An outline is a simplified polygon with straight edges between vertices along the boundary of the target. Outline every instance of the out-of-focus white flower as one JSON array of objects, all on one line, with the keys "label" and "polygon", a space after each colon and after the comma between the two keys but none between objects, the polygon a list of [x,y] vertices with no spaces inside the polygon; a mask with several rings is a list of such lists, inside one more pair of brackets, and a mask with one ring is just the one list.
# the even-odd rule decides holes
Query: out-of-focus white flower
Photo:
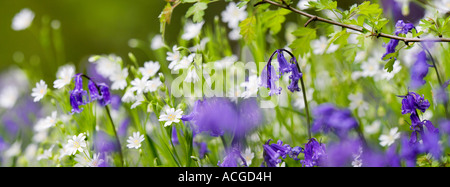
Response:
[{"label": "out-of-focus white flower", "polygon": [[37,159],[38,161],[44,159],[48,159],[52,157],[52,151],[54,147],[54,145],[53,145],[48,149],[44,150],[43,154],[42,154],[38,156],[37,155]]},{"label": "out-of-focus white flower", "polygon": [[165,114],[161,114],[159,118],[159,121],[166,121],[164,125],[164,127],[170,126],[173,122],[176,123],[180,122],[180,119],[182,116],[183,111],[180,109],[175,110],[175,108],[170,108],[165,110]]},{"label": "out-of-focus white flower", "polygon": [[438,9],[442,11],[441,13],[443,13],[443,14],[447,12],[450,12],[450,0],[435,0],[437,1],[433,1],[433,2]]},{"label": "out-of-focus white flower", "polygon": [[96,65],[96,71],[101,75],[104,77],[109,78],[117,72],[121,72],[122,70],[120,63],[122,60],[122,58],[113,54],[111,54],[107,56],[102,56],[98,59],[95,61]]},{"label": "out-of-focus white flower", "polygon": [[32,101],[37,102],[39,101],[46,95],[47,91],[47,85],[44,80],[40,80],[40,82],[36,83],[36,87],[32,89],[32,91],[31,96],[34,97],[34,100]]},{"label": "out-of-focus white flower", "polygon": [[121,99],[122,102],[128,103],[132,102],[136,100],[136,97],[131,89],[127,89]]},{"label": "out-of-focus white flower", "polygon": [[164,45],[162,35],[158,34],[156,35],[152,38],[151,45],[151,49],[156,50],[157,50],[165,46],[165,43]]},{"label": "out-of-focus white flower", "polygon": [[4,153],[4,156],[8,158],[9,158],[19,155],[21,152],[21,147],[22,143],[19,141],[14,142]]},{"label": "out-of-focus white flower", "polygon": [[112,83],[111,88],[113,90],[123,90],[127,85],[127,80],[126,80],[129,74],[128,72],[128,68],[124,68],[123,70],[117,71],[112,74],[111,74],[109,78]]},{"label": "out-of-focus white flower", "polygon": [[361,63],[362,75],[364,77],[372,77],[378,74],[381,66],[380,65],[379,61],[381,61],[378,58],[370,57],[368,60]]},{"label": "out-of-focus white flower", "polygon": [[248,81],[246,82],[241,83],[241,87],[244,87],[245,89],[245,90],[241,95],[241,97],[246,98],[252,97],[257,95],[257,94],[259,87],[260,80],[257,75],[250,75]]},{"label": "out-of-focus white flower", "polygon": [[365,126],[364,129],[365,133],[369,135],[377,133],[380,130],[381,122],[380,120],[374,120],[376,121],[372,122],[372,124],[368,126]]},{"label": "out-of-focus white flower", "polygon": [[75,155],[75,156],[74,160],[78,163],[73,166],[75,167],[87,167],[90,161],[90,153],[86,150],[83,152],[78,153],[80,154]]},{"label": "out-of-focus white flower", "polygon": [[65,65],[60,67],[57,72],[57,80],[54,81],[54,88],[59,89],[60,89],[69,84],[70,84],[72,79],[75,74],[75,68],[73,65],[69,64],[70,65]]},{"label": "out-of-focus white flower", "polygon": [[239,27],[237,28],[233,28],[228,35],[230,40],[234,40],[234,41],[238,40],[242,38],[242,35],[240,33],[240,29]]},{"label": "out-of-focus white flower", "polygon": [[0,90],[0,108],[4,108],[7,109],[12,108],[15,104],[19,96],[19,91],[16,87],[12,85],[8,85]]},{"label": "out-of-focus white flower", "polygon": [[182,35],[182,39],[186,40],[190,40],[196,37],[200,34],[202,27],[204,23],[203,21],[198,23],[193,23],[189,21],[185,24],[184,29],[184,34]]},{"label": "out-of-focus white flower", "polygon": [[47,118],[38,120],[37,124],[34,126],[34,130],[38,132],[40,132],[46,130],[51,127],[55,126],[58,120],[57,117],[57,111],[53,111],[51,115],[46,117]]},{"label": "out-of-focus white flower", "polygon": [[297,5],[297,6],[300,10],[304,10],[310,8],[309,5],[308,7],[309,2],[315,2],[318,0],[300,0]]},{"label": "out-of-focus white flower", "polygon": [[102,159],[100,159],[100,153],[96,153],[98,154],[94,154],[92,159],[89,161],[87,165],[90,167],[97,167],[105,161]]},{"label": "out-of-focus white flower", "polygon": [[363,96],[361,93],[357,93],[355,94],[350,94],[349,93],[348,98],[351,102],[349,108],[349,109],[353,110],[357,109],[358,114],[360,117],[364,117],[365,116],[365,112],[369,109],[369,104],[363,100]]},{"label": "out-of-focus white flower", "polygon": [[198,44],[194,46],[189,48],[190,51],[201,51],[205,50],[205,48],[206,44],[211,40],[207,37],[206,37],[202,39],[199,44]]},{"label": "out-of-focus white flower", "polygon": [[232,2],[230,2],[224,11],[221,13],[222,19],[223,22],[228,23],[228,27],[234,29],[239,27],[239,22],[244,20],[246,19],[248,14],[246,11],[247,6],[246,5],[242,7],[241,8],[237,7],[236,3]]},{"label": "out-of-focus white flower", "polygon": [[135,96],[134,101],[134,102],[130,108],[133,109],[142,104],[143,101],[145,101],[144,95],[143,94],[139,94]]},{"label": "out-of-focus white flower", "polygon": [[18,31],[27,29],[32,23],[34,19],[35,15],[34,12],[27,8],[25,8],[15,15],[12,21],[12,25],[11,26],[13,30]]},{"label": "out-of-focus white flower", "polygon": [[149,61],[144,63],[144,67],[140,67],[139,70],[143,76],[148,78],[152,77],[159,71],[160,67],[160,66],[159,62],[155,61]]},{"label": "out-of-focus white flower", "polygon": [[389,132],[389,134],[385,135],[384,134],[379,137],[380,143],[380,145],[384,147],[392,145],[395,141],[397,139],[400,137],[400,133],[398,132],[398,128],[396,127],[394,128],[392,128]]},{"label": "out-of-focus white flower", "polygon": [[163,84],[160,80],[159,78],[155,78],[149,81],[149,83],[148,88],[149,92],[155,92],[158,88],[160,86]]},{"label": "out-of-focus white flower", "polygon": [[322,35],[319,39],[313,40],[311,41],[311,45],[314,54],[319,55],[327,53],[332,53],[336,51],[339,47],[339,45],[334,45],[336,44],[331,43],[327,51],[325,51],[328,45],[328,42],[327,37],[323,36]]},{"label": "out-of-focus white flower", "polygon": [[134,136],[130,136],[127,141],[128,142],[127,147],[131,149],[132,148],[139,149],[141,146],[141,142],[145,140],[144,135],[142,135],[138,132],[134,132],[133,135]]}]

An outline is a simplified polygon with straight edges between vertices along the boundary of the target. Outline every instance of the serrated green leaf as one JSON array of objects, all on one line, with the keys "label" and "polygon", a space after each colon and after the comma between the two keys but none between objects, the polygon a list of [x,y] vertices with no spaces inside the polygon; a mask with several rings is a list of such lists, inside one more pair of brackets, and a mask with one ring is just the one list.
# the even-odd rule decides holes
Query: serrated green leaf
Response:
[{"label": "serrated green leaf", "polygon": [[199,22],[203,21],[204,11],[204,10],[208,8],[207,3],[203,2],[198,2],[189,8],[185,16],[187,18],[193,15],[193,21],[198,23]]},{"label": "serrated green leaf", "polygon": [[385,65],[384,69],[386,69],[389,73],[393,71],[393,67],[396,60],[395,58],[390,58],[389,60]]},{"label": "serrated green leaf", "polygon": [[311,49],[310,44],[311,40],[315,39],[316,37],[316,30],[314,29],[304,27],[300,27],[300,28],[293,32],[292,34],[297,37],[292,43],[289,47],[292,48],[295,54],[299,54],[302,55],[310,51]]},{"label": "serrated green leaf", "polygon": [[248,43],[252,42],[255,39],[256,35],[255,28],[256,20],[255,16],[250,16],[244,20],[239,24],[240,28],[241,28],[240,33],[245,41]]},{"label": "serrated green leaf", "polygon": [[282,26],[282,25],[285,21],[285,15],[286,15],[292,12],[286,9],[279,9],[277,10],[271,10],[264,12],[261,21],[262,19],[262,24],[264,29],[270,29],[270,30],[272,34],[276,34],[281,30]]},{"label": "serrated green leaf", "polygon": [[330,10],[336,10],[337,8],[337,3],[336,1],[328,0],[319,0],[315,2],[314,1],[310,1],[308,2],[310,6],[316,8],[318,11],[327,9]]}]

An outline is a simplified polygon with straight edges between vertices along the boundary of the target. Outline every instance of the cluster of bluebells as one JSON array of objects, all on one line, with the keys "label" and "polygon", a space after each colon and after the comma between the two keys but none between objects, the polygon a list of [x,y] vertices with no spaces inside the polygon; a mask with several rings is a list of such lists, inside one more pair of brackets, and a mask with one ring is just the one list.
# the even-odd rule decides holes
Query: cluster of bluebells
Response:
[{"label": "cluster of bluebells", "polygon": [[[261,74],[261,86],[270,89],[269,94],[270,96],[277,95],[281,93],[282,88],[277,86],[276,82],[283,74],[288,73],[292,73],[289,77],[290,81],[288,88],[291,92],[300,91],[299,87],[298,82],[302,77],[302,72],[300,71],[298,63],[294,55],[288,51],[284,49],[277,49],[271,56],[268,62],[264,68]],[[272,60],[275,54],[277,54],[277,60],[279,64],[278,75],[274,67],[272,64]],[[283,53],[283,52],[287,52],[291,57],[290,62],[287,61]]]},{"label": "cluster of bluebells", "polygon": [[[418,139],[418,134],[420,134],[424,143],[427,143],[427,139],[430,139],[432,135],[438,136],[439,132],[439,129],[434,127],[431,121],[427,120],[421,120],[419,117],[418,111],[425,112],[430,106],[429,101],[425,99],[423,95],[421,96],[414,92],[410,92],[404,96],[398,96],[403,98],[402,103],[402,114],[410,114],[411,123],[410,128],[413,131],[410,137],[409,143],[414,144],[418,143],[419,137]],[[427,128],[428,132],[424,132],[424,126]]]},{"label": "cluster of bluebells", "polygon": [[293,147],[293,149],[290,145],[286,144],[283,145],[283,141],[279,140],[275,143],[269,144],[272,140],[273,139],[269,139],[263,146],[263,151],[264,149],[263,156],[264,160],[262,164],[261,165],[263,168],[264,166],[271,167],[277,167],[282,162],[281,158],[286,159],[287,156],[295,160],[299,160],[298,156],[303,150],[303,148],[299,147]]},{"label": "cluster of bluebells", "polygon": [[[83,109],[79,106],[85,105],[94,101],[98,100],[98,102],[101,106],[105,106],[111,103],[111,94],[107,85],[103,83],[96,83],[86,75],[79,73],[74,76],[74,80],[75,84],[74,89],[70,91],[70,103],[72,107],[71,114],[77,113],[81,113]],[[87,91],[83,89],[83,77],[89,79],[88,84],[89,96]]]},{"label": "cluster of bluebells", "polygon": [[[398,20],[395,26],[396,28],[395,32],[394,34],[398,36],[400,34],[406,34],[411,31],[414,27],[415,26],[411,23],[406,23],[402,20]],[[391,39],[387,45],[385,46],[386,48],[386,52],[382,57],[382,59],[384,59],[386,55],[390,54],[391,53],[395,53],[396,48],[399,43],[399,40],[395,39]]]}]

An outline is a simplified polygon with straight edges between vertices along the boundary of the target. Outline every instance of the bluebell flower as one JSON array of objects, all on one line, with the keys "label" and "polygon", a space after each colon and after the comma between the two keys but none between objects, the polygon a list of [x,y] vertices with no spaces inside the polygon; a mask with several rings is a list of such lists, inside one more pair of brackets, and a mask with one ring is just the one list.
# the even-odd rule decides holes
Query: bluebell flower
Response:
[{"label": "bluebell flower", "polygon": [[304,156],[304,160],[300,160],[300,161],[304,167],[309,167],[320,166],[326,161],[327,157],[326,149],[325,144],[319,143],[315,138],[311,138],[305,146],[304,151],[303,149]]},{"label": "bluebell flower", "polygon": [[337,108],[332,104],[323,104],[316,107],[312,112],[313,116],[315,116],[315,119],[312,125],[312,131],[316,132],[321,131],[328,133],[329,131],[333,131],[335,133],[341,138],[345,138],[349,130],[358,126],[358,122],[352,117],[350,110],[346,109],[341,109]]},{"label": "bluebell flower", "polygon": [[427,82],[423,79],[427,76],[428,72],[428,68],[432,66],[427,63],[427,57],[425,51],[420,51],[422,52],[418,53],[416,62],[415,62],[411,68],[410,72],[411,76],[411,81],[410,85],[412,89],[416,89],[419,88],[425,84]]},{"label": "bluebell flower", "polygon": [[[86,104],[87,104],[93,101],[98,100],[98,102],[101,106],[105,106],[111,103],[111,94],[107,85],[103,83],[98,84],[94,82],[91,78],[81,73],[77,73],[74,77],[75,86],[73,90],[70,91],[70,95],[69,97],[72,108],[70,114],[79,113],[84,109],[79,107]],[[87,91],[83,89],[83,77],[85,77],[89,80],[88,84],[89,96]]]},{"label": "bluebell flower", "polygon": [[225,157],[223,162],[218,161],[218,166],[223,167],[238,167],[239,165],[239,160],[241,160],[244,164],[244,166],[247,166],[245,159],[242,156],[239,149],[236,147],[232,147],[230,151],[229,150],[227,154]]},{"label": "bluebell flower", "polygon": [[[302,74],[300,70],[296,59],[291,52],[284,49],[278,49],[270,57],[268,62],[264,68],[261,74],[261,82],[260,86],[264,87],[269,89],[269,96],[276,95],[281,93],[282,88],[277,86],[275,82],[285,73],[292,73],[289,77],[291,84],[287,87],[291,92],[300,91],[300,89],[298,86],[298,81],[302,78]],[[278,76],[272,64],[272,60],[275,54],[277,54],[277,58],[279,65]],[[283,52],[287,52],[291,57],[289,64],[284,55]]]},{"label": "bluebell flower", "polygon": [[197,143],[197,144],[199,147],[199,158],[204,158],[206,154],[210,152],[210,151],[207,146],[206,142],[200,142],[202,143]]},{"label": "bluebell flower", "polygon": [[263,146],[263,153],[264,163],[265,163],[267,167],[276,167],[280,162],[281,164],[281,159],[279,158],[281,155],[269,145],[267,144],[272,140],[270,140],[265,144]]},{"label": "bluebell flower", "polygon": [[400,158],[404,160],[407,167],[414,167],[416,164],[416,159],[417,155],[421,154],[422,152],[419,148],[418,144],[410,144],[408,139],[406,136],[402,136],[401,141],[401,143]]},{"label": "bluebell flower", "polygon": [[423,94],[422,96],[414,92],[408,92],[408,94],[404,96],[397,96],[403,98],[402,103],[402,114],[406,114],[408,113],[413,114],[417,114],[417,110],[422,111],[420,112],[425,112],[425,110],[429,108],[430,104],[428,100],[424,98]]},{"label": "bluebell flower", "polygon": [[[406,34],[411,31],[414,27],[414,25],[410,23],[404,23],[404,21],[402,20],[398,20],[396,24],[396,29],[394,33],[394,34],[398,36],[400,34]],[[397,45],[398,47],[399,41],[400,40],[393,39],[392,38],[386,46],[385,44],[386,49],[386,53],[384,55],[383,53],[382,59],[384,59],[387,54],[394,53],[396,50]]]},{"label": "bluebell flower", "polygon": [[414,28],[414,25],[411,23],[406,23],[402,20],[398,20],[395,26],[396,27],[395,34],[396,35],[398,36],[400,34],[406,34]]}]

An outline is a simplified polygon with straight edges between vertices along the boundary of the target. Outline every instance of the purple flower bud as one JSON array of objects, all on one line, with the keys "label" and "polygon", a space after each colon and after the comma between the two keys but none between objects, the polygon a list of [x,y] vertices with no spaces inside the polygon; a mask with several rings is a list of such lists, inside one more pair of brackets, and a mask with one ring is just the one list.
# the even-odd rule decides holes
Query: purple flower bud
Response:
[{"label": "purple flower bud", "polygon": [[291,69],[290,64],[289,64],[284,56],[283,51],[281,50],[276,50],[275,53],[278,53],[277,58],[279,64],[279,68],[280,76],[284,73],[287,73],[291,71]]},{"label": "purple flower bud", "polygon": [[391,53],[395,53],[397,45],[399,44],[399,40],[393,39],[392,39],[387,43],[389,44],[385,45],[386,49],[386,53],[384,55],[383,53],[382,59],[384,59],[386,55],[390,54]]},{"label": "purple flower bud", "polygon": [[88,87],[90,95],[90,101],[94,101],[101,98],[101,96],[100,96],[97,88],[95,84],[92,80],[89,80],[88,83]]},{"label": "purple flower bud", "polygon": [[101,98],[99,99],[99,103],[101,106],[105,106],[111,103],[111,95],[109,89],[109,88],[106,84],[102,83],[98,84],[100,90]]},{"label": "purple flower bud", "polygon": [[288,85],[288,89],[292,92],[296,91],[300,91],[299,84],[298,86],[298,81],[301,79],[302,75],[303,74],[299,72],[297,60],[296,62],[295,58],[293,58],[292,57],[291,62],[293,61],[294,63],[290,65],[292,72],[292,73],[289,78],[290,78],[291,81],[289,87]]}]

